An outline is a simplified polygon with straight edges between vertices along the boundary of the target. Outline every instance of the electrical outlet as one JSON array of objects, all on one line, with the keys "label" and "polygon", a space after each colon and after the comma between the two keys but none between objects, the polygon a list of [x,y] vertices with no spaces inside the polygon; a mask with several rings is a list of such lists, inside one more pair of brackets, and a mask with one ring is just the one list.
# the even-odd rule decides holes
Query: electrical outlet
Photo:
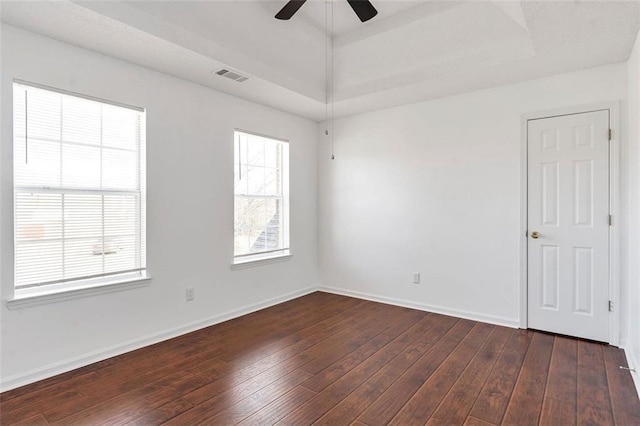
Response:
[{"label": "electrical outlet", "polygon": [[186,291],[186,300],[189,301],[193,301],[195,296],[194,292],[195,294],[194,288],[187,288]]},{"label": "electrical outlet", "polygon": [[420,282],[420,273],[418,272],[414,272],[413,275],[413,284],[419,284]]}]

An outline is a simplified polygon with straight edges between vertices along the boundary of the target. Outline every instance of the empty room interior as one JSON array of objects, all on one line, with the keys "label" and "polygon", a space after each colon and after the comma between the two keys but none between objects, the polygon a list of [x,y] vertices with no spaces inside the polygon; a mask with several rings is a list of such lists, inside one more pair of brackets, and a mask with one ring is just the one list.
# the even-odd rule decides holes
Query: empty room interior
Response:
[{"label": "empty room interior", "polygon": [[434,0],[249,0],[59,1],[0,1],[0,177],[0,424],[5,425],[236,425],[640,425],[640,1]]}]

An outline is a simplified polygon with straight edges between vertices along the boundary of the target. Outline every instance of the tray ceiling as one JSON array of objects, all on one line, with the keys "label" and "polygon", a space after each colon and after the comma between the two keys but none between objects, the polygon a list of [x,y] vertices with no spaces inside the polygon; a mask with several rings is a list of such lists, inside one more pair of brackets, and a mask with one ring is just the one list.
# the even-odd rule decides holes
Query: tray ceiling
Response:
[{"label": "tray ceiling", "polygon": [[[371,0],[380,13],[374,19],[362,24],[344,0],[331,3],[309,0],[290,21],[277,21],[273,17],[286,1],[64,1],[51,2],[4,2],[1,10],[3,22],[185,79],[209,87],[316,120],[324,119],[328,63],[325,58],[326,45],[333,46],[333,75],[336,117],[560,73],[620,62],[627,60],[640,25],[640,3],[633,1],[524,1],[411,1]],[[212,72],[224,67],[250,76],[243,84],[219,77]]]}]

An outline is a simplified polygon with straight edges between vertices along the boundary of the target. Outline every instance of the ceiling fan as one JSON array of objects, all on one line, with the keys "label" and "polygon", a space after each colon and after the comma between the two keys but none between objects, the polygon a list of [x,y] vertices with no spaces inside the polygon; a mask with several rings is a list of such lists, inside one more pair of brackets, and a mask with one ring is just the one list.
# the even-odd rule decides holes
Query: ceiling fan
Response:
[{"label": "ceiling fan", "polygon": [[[377,15],[377,11],[369,0],[347,0],[347,1],[355,13],[362,22],[365,22]],[[300,8],[307,0],[290,0],[275,16],[276,19],[285,20],[289,20]]]}]

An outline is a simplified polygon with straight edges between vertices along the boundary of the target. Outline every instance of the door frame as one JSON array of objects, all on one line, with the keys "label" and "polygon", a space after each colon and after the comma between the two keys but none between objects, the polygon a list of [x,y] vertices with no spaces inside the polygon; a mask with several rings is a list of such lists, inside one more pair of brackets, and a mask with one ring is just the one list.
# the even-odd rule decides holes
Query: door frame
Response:
[{"label": "door frame", "polygon": [[609,126],[612,131],[612,136],[609,149],[609,212],[612,216],[612,224],[609,230],[609,298],[612,302],[614,309],[610,313],[609,341],[610,345],[619,346],[620,341],[621,305],[620,293],[621,289],[620,274],[620,248],[622,219],[620,209],[620,165],[621,139],[622,131],[620,117],[621,101],[604,102],[545,110],[522,114],[521,119],[521,212],[519,232],[520,250],[520,284],[519,288],[520,296],[520,309],[519,328],[528,329],[528,237],[526,236],[528,215],[528,121],[536,119],[540,119],[605,110],[609,110]]}]

